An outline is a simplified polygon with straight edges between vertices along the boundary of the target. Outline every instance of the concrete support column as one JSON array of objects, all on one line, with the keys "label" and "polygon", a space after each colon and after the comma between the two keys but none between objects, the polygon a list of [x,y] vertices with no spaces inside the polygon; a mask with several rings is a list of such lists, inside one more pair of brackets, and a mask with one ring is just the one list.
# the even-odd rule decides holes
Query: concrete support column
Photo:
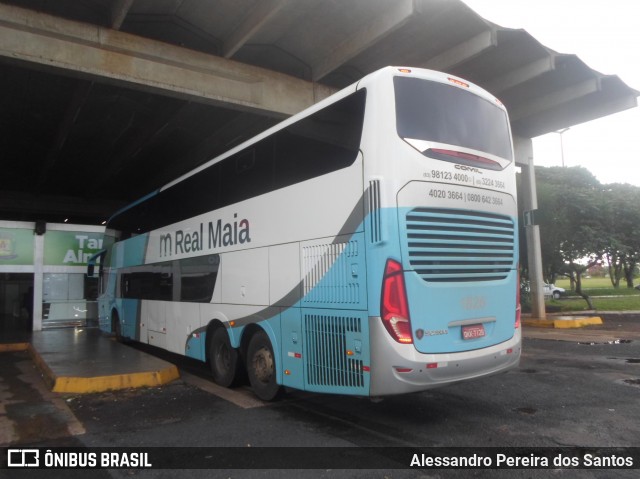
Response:
[{"label": "concrete support column", "polygon": [[[532,317],[538,319],[546,319],[543,284],[544,282],[543,275],[539,226],[535,224],[525,225],[525,231],[528,254],[528,265],[531,295]],[[534,165],[532,139],[515,137],[514,141],[516,164],[521,167],[522,177],[521,186],[522,190],[523,210],[525,214],[530,211],[534,211],[538,208]]]},{"label": "concrete support column", "polygon": [[33,331],[42,331],[43,309],[43,288],[44,276],[43,272],[44,266],[44,235],[34,234],[34,283],[33,306]]}]

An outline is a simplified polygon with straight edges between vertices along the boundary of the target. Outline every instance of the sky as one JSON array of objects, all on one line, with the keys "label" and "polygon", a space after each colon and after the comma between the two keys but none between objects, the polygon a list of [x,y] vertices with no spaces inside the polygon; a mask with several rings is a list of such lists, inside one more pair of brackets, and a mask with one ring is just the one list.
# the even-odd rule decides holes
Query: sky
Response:
[{"label": "sky", "polygon": [[[631,88],[640,91],[640,0],[609,0],[605,2],[592,0],[462,0],[471,8],[486,19],[501,26],[511,28],[523,28],[544,45],[560,53],[575,54],[591,68],[603,74],[617,75]],[[535,165],[550,166],[561,166],[563,149],[565,166],[583,166],[593,173],[601,183],[629,183],[640,186],[640,106],[619,113],[574,126],[562,134],[562,148],[559,134],[553,132],[533,139]]]}]

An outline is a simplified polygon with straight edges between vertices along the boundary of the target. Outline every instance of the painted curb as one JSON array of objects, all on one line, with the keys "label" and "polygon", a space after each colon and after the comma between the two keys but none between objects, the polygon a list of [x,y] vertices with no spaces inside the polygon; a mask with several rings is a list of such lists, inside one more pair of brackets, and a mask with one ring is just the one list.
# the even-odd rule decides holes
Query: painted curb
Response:
[{"label": "painted curb", "polygon": [[603,323],[602,319],[597,316],[560,316],[553,319],[547,319],[543,320],[537,319],[527,319],[523,320],[523,325],[528,326],[545,328],[566,329],[582,328],[586,326],[595,325],[602,325]]},{"label": "painted curb", "polygon": [[160,370],[94,377],[85,377],[57,376],[37,352],[30,343],[6,343],[0,345],[0,352],[28,351],[36,364],[43,374],[43,378],[51,390],[58,393],[92,393],[123,389],[160,386],[168,383],[180,377],[178,369],[174,364]]},{"label": "painted curb", "polygon": [[0,345],[0,353],[6,352],[10,352],[25,351],[29,349],[30,344],[28,343],[3,343],[1,344]]},{"label": "painted curb", "polygon": [[179,378],[179,373],[176,366],[172,365],[161,370],[155,371],[133,373],[108,376],[94,377],[55,377],[52,392],[65,393],[92,393],[113,390],[160,386]]}]

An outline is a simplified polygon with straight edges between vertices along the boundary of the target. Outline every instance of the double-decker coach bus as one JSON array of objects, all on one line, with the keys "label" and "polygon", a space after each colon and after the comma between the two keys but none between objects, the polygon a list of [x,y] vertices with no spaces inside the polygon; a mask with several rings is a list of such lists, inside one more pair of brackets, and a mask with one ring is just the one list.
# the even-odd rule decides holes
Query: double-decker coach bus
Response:
[{"label": "double-decker coach bus", "polygon": [[514,163],[508,116],[502,104],[486,91],[458,77],[428,70],[386,67],[188,173],[115,214],[106,225],[105,250],[100,252],[99,320],[101,329],[122,338],[143,342],[209,363],[216,383],[230,387],[245,371],[258,398],[276,399],[284,386],[309,391],[377,397],[413,392],[509,370],[519,363],[521,344],[519,305],[517,219]]}]

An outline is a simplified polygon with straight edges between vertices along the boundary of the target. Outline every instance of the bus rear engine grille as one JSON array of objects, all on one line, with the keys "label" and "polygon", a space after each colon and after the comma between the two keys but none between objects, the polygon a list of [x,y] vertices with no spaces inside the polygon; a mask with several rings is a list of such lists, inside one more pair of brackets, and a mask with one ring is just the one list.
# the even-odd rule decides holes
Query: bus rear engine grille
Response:
[{"label": "bus rear engine grille", "polygon": [[484,212],[437,208],[417,208],[410,211],[406,217],[407,241],[410,267],[426,282],[451,282],[492,281],[505,279],[514,266],[515,250],[515,228],[513,220],[508,216]]}]

